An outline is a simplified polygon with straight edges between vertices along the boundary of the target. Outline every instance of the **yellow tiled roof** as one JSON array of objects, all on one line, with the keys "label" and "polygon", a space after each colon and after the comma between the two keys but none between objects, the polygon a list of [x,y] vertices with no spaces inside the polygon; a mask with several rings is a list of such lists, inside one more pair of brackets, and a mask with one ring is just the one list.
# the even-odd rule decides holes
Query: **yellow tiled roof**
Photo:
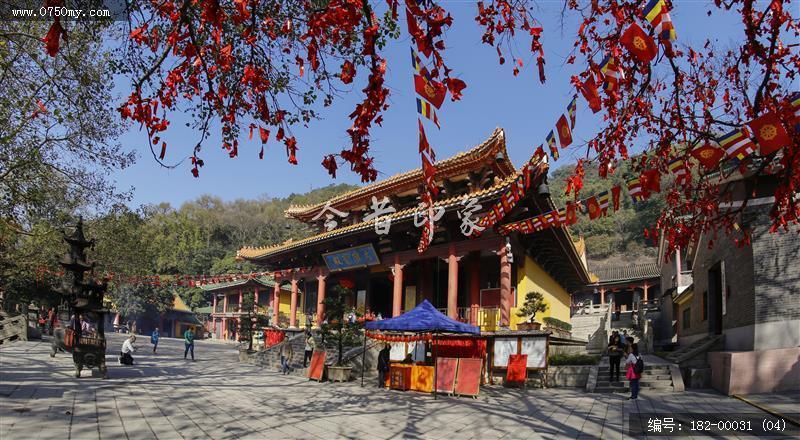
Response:
[{"label": "yellow tiled roof", "polygon": [[[488,139],[466,152],[461,152],[453,156],[435,163],[438,173],[445,173],[449,170],[457,170],[459,166],[464,166],[489,157],[493,158],[500,151],[506,156],[505,165],[501,166],[507,175],[512,175],[517,172],[508,158],[506,151],[504,132],[501,128],[496,128]],[[419,167],[412,170],[397,174],[385,179],[344,193],[329,200],[331,206],[335,208],[340,204],[349,200],[376,194],[387,190],[393,186],[404,185],[422,180],[422,169]],[[315,213],[324,207],[326,203],[320,203],[313,205],[300,205],[290,206],[285,212],[286,216],[292,218],[307,217]]]},{"label": "yellow tiled roof", "polygon": [[[328,231],[304,239],[293,241],[289,241],[276,245],[264,247],[243,247],[237,253],[237,258],[248,259],[259,259],[280,252],[296,248],[345,234],[373,228],[376,222],[389,218],[393,221],[411,218],[418,211],[419,207],[412,207],[386,216]],[[488,188],[473,193],[456,196],[435,202],[433,207],[451,207],[468,198],[479,198],[498,194],[505,190],[519,175],[513,174]]]}]

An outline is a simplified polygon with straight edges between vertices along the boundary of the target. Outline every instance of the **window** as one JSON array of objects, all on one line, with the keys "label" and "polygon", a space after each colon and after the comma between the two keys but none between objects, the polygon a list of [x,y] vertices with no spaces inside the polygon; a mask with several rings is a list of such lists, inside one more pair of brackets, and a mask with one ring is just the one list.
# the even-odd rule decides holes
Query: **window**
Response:
[{"label": "window", "polygon": [[708,292],[704,290],[702,297],[701,311],[701,315],[702,321],[706,321],[708,317]]},{"label": "window", "polygon": [[686,330],[690,328],[691,311],[691,307],[688,307],[682,311],[682,329]]}]

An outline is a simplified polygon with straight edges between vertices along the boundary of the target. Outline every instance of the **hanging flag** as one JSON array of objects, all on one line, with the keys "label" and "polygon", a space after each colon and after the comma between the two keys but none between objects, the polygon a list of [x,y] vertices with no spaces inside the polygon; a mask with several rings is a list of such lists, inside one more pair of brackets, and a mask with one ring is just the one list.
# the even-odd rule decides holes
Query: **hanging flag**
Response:
[{"label": "hanging flag", "polygon": [[625,79],[624,73],[619,65],[618,66],[615,59],[612,55],[607,55],[600,65],[600,69],[604,76],[604,86],[607,91],[614,91],[618,89],[619,81]]},{"label": "hanging flag", "polygon": [[644,200],[644,195],[642,189],[641,183],[639,178],[635,178],[627,181],[628,190],[629,194],[634,201],[640,201]]},{"label": "hanging flag", "polygon": [[602,215],[606,215],[608,206],[609,206],[610,198],[609,192],[606,190],[597,195],[597,199],[601,210]]},{"label": "hanging flag", "polygon": [[440,108],[445,98],[447,89],[443,84],[436,81],[426,79],[419,75],[414,75],[415,91],[438,109]]},{"label": "hanging flag", "polygon": [[620,42],[631,54],[635,58],[640,62],[646,64],[651,62],[655,57],[657,53],[657,48],[653,38],[648,35],[634,22],[628,28],[621,36]]},{"label": "hanging flag", "polygon": [[724,151],[722,149],[712,146],[710,142],[705,142],[702,146],[693,149],[690,154],[701,164],[706,171],[715,169],[724,155]]},{"label": "hanging flag", "polygon": [[615,212],[619,210],[620,204],[620,194],[621,186],[617,185],[611,188],[612,199],[613,209]]},{"label": "hanging flag", "polygon": [[593,113],[597,113],[601,108],[601,101],[594,78],[594,75],[590,73],[590,74],[586,81],[579,84],[579,89],[584,98],[587,102],[589,107]]},{"label": "hanging flag", "polygon": [[791,144],[791,139],[785,129],[776,113],[772,112],[768,112],[754,120],[749,124],[758,143],[760,153],[763,157]]},{"label": "hanging flag", "polygon": [[596,196],[592,196],[585,201],[588,211],[589,219],[593,220],[601,216],[602,212]]},{"label": "hanging flag", "polygon": [[[493,205],[488,214],[484,216],[478,221],[478,225],[485,229],[490,228],[503,219],[524,195],[531,185],[541,174],[544,168],[541,163],[545,153],[539,148],[532,156],[527,164],[518,172],[517,177],[513,183],[518,185],[519,191],[508,191],[500,196],[500,200]],[[480,236],[480,231],[476,228],[473,236]]]},{"label": "hanging flag", "polygon": [[413,48],[413,47],[410,48],[411,54],[412,66],[416,72],[421,73],[421,72],[423,68],[421,60],[419,56]]},{"label": "hanging flag", "polygon": [[689,170],[685,162],[682,158],[676,158],[668,163],[668,168],[671,173],[676,176],[676,184],[687,183],[691,180],[691,175]]},{"label": "hanging flag", "polygon": [[749,130],[745,127],[741,127],[733,130],[717,139],[718,142],[725,151],[728,157],[742,160],[751,154],[755,151],[755,145],[750,136]]},{"label": "hanging flag", "polygon": [[431,162],[435,162],[436,159],[434,150],[433,150],[428,142],[424,129],[425,128],[418,117],[419,142],[419,153],[426,153],[429,157]]},{"label": "hanging flag", "polygon": [[552,156],[556,159],[557,159],[559,155],[558,150],[556,144],[555,136],[553,130],[551,130],[548,135],[547,134],[546,141],[547,143]]},{"label": "hanging flag", "polygon": [[577,221],[576,204],[573,202],[567,202],[566,210],[565,215],[565,225],[574,225]]},{"label": "hanging flag", "polygon": [[418,113],[430,120],[438,127],[436,128],[441,128],[439,122],[438,117],[435,111],[429,103],[416,97],[417,109]]},{"label": "hanging flag", "polygon": [[650,192],[660,192],[660,173],[658,169],[651,169],[643,172],[640,178],[640,181],[645,197],[648,197]]},{"label": "hanging flag", "polygon": [[794,94],[790,95],[789,99],[792,111],[794,112],[794,115],[797,120],[797,122],[794,127],[795,132],[800,133],[800,92],[795,92]]},{"label": "hanging flag", "polygon": [[559,224],[562,226],[566,226],[568,225],[567,220],[566,208],[562,208],[558,210],[558,214]]},{"label": "hanging flag", "polygon": [[662,0],[650,0],[647,5],[643,8],[642,15],[651,25],[657,34],[663,40],[670,41],[676,39],[676,35],[666,3]]},{"label": "hanging flag", "polygon": [[574,129],[575,124],[576,120],[577,98],[575,94],[567,107],[567,111],[569,115],[570,121],[570,127]]},{"label": "hanging flag", "polygon": [[561,148],[565,148],[572,143],[572,134],[566,118],[562,113],[556,124],[556,128],[559,134],[559,139]]}]

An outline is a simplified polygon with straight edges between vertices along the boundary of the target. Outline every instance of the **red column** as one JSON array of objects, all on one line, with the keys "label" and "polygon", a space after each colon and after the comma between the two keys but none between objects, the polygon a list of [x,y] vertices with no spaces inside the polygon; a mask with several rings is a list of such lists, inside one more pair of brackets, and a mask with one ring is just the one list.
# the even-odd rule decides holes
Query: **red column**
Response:
[{"label": "red column", "polygon": [[212,315],[218,313],[216,312],[217,300],[217,295],[215,294],[213,294],[212,303]]},{"label": "red column", "polygon": [[601,305],[605,305],[605,290],[604,288],[600,288],[600,293]]},{"label": "red column", "polygon": [[402,303],[403,279],[403,269],[404,265],[399,263],[399,257],[395,255],[395,260],[393,266],[394,272],[392,306],[392,316],[395,317],[401,315]]},{"label": "red column", "polygon": [[273,293],[273,325],[278,328],[279,316],[280,294],[280,281],[276,280],[275,283]]},{"label": "red column", "polygon": [[643,299],[644,301],[648,301],[648,290],[649,286],[648,283],[644,283],[643,288]]},{"label": "red column", "polygon": [[241,312],[242,312],[242,306],[243,294],[241,289],[239,289],[238,292],[238,297],[239,295],[238,302],[238,311]]},{"label": "red column", "polygon": [[480,305],[480,254],[475,252],[470,262],[470,304],[471,308],[470,312],[470,324],[474,325],[478,325],[478,317]]},{"label": "red column", "polygon": [[227,313],[228,311],[228,295],[225,293],[223,297],[223,313]]},{"label": "red column", "polygon": [[323,275],[321,268],[317,277],[318,282],[317,301],[317,311],[316,315],[317,327],[322,326],[321,325],[324,320],[325,307],[324,303],[326,291],[326,277],[327,276]]},{"label": "red column", "polygon": [[458,317],[457,309],[458,303],[457,299],[458,291],[458,262],[460,258],[455,255],[455,249],[453,244],[450,244],[448,255],[448,278],[447,301],[447,315],[452,319],[457,319]]},{"label": "red column", "polygon": [[254,310],[257,310],[258,308],[259,294],[259,289],[256,287],[254,291]]},{"label": "red column", "polygon": [[289,321],[290,321],[289,325],[292,329],[296,327],[296,316],[297,304],[298,286],[297,279],[293,278],[291,281],[291,288],[290,311],[290,317]]},{"label": "red column", "polygon": [[511,305],[513,302],[511,286],[511,264],[508,257],[505,244],[503,244],[499,253],[500,255],[500,301],[501,305],[500,316],[500,325],[506,327],[510,325],[510,313]]}]

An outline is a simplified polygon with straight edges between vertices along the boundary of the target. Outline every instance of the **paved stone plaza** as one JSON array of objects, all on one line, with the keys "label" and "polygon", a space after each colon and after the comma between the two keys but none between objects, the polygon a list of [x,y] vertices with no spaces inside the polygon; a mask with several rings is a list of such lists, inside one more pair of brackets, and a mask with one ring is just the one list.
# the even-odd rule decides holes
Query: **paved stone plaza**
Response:
[{"label": "paved stone plaza", "polygon": [[[19,342],[0,347],[0,439],[151,439],[214,439],[415,438],[480,439],[503,438],[623,438],[623,413],[654,412],[690,412],[751,413],[756,411],[741,401],[711,392],[688,392],[680,394],[645,395],[638,401],[628,401],[620,394],[587,394],[578,389],[512,390],[495,387],[482,388],[480,399],[442,397],[437,400],[418,393],[361,388],[358,383],[340,384],[319,383],[239,364],[234,347],[222,343],[198,341],[196,349],[197,362],[183,361],[183,341],[163,338],[157,355],[150,354],[149,338],[141,337],[134,367],[119,366],[111,353],[122,343],[122,336],[112,335],[109,342],[110,380],[91,377],[75,379],[70,355],[62,353],[50,359],[48,342]],[[799,395],[783,396],[786,408],[797,403]]]}]

